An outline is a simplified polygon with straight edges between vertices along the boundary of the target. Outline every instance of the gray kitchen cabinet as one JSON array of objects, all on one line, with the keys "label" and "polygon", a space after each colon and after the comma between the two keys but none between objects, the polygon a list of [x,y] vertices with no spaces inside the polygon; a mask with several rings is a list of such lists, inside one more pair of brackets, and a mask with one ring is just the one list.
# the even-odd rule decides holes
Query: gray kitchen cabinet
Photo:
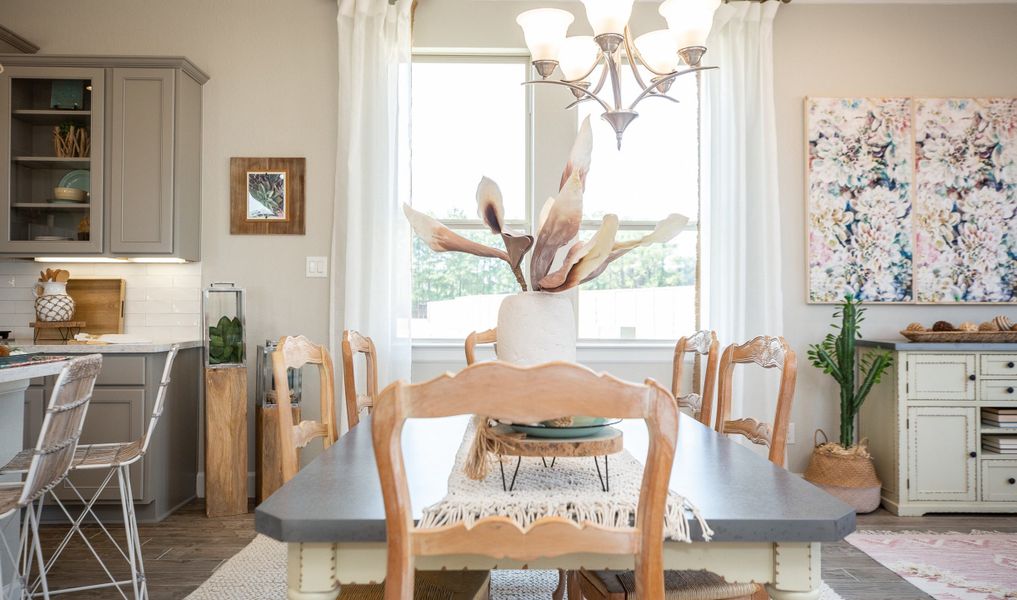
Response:
[{"label": "gray kitchen cabinet", "polygon": [[[202,352],[200,347],[180,349],[173,367],[165,408],[154,435],[148,453],[131,467],[131,480],[138,519],[143,522],[159,521],[196,495],[199,403],[203,388],[200,378],[202,371]],[[133,354],[105,353],[80,440],[82,444],[132,441],[141,438],[149,424],[167,354],[163,351]],[[55,375],[33,383],[26,392],[25,409],[25,438],[27,448],[37,435],[48,399],[55,381]],[[122,518],[115,479],[100,498],[95,510],[115,523]],[[107,472],[76,471],[69,478],[86,498],[90,498]],[[78,504],[78,498],[65,482],[53,490],[62,501]],[[62,520],[59,510],[48,510],[43,517],[49,522]]]},{"label": "gray kitchen cabinet", "polygon": [[[0,256],[19,257],[96,255],[118,257],[153,257],[200,261],[201,87],[208,77],[186,59],[151,57],[97,57],[0,55],[6,70],[0,77]],[[69,124],[87,127],[91,136],[90,157],[70,159],[53,156],[52,128]],[[75,205],[50,202],[56,183],[73,171],[87,171],[92,183],[88,202]],[[52,110],[48,105],[59,81],[76,80],[86,83],[85,106],[76,110]]]}]

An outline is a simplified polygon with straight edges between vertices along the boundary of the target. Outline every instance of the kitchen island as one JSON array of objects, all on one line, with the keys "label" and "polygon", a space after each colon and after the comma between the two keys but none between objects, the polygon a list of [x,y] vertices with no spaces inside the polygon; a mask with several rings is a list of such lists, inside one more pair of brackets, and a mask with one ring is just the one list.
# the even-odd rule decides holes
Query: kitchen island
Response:
[{"label": "kitchen island", "polygon": [[[173,367],[164,411],[145,457],[131,468],[131,479],[138,522],[158,522],[196,496],[201,398],[203,393],[201,341],[157,342],[103,345],[55,344],[20,346],[24,351],[64,355],[103,354],[103,366],[98,378],[80,442],[84,444],[129,441],[141,438],[149,424],[168,352],[175,343],[180,348]],[[55,375],[34,378],[24,391],[24,408],[19,447],[29,447],[35,444]],[[123,519],[115,485],[104,492],[96,509],[104,522],[119,522]],[[76,472],[71,478],[82,493],[90,497],[101,482],[102,472]],[[69,486],[59,484],[54,491],[61,499],[73,503],[77,500]],[[57,507],[49,507],[43,513],[44,522],[63,521],[63,516]]]}]

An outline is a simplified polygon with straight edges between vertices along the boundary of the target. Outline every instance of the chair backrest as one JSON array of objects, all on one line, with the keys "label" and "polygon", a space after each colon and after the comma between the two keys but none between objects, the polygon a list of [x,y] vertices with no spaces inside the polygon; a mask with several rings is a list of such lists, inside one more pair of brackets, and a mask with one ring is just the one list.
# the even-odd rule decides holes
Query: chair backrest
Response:
[{"label": "chair backrest", "polygon": [[[712,424],[714,396],[719,356],[719,344],[716,332],[709,330],[700,330],[690,336],[679,338],[675,348],[673,362],[672,393],[678,402],[680,408],[688,407],[699,421],[708,426]],[[697,361],[702,354],[707,357],[702,383],[697,377],[697,373],[693,373],[693,384],[691,392],[682,393],[681,385],[686,354],[694,354]]]},{"label": "chair backrest", "polygon": [[[371,414],[378,391],[377,356],[374,343],[371,339],[353,330],[344,330],[341,345],[344,375],[345,404],[348,422],[348,426],[352,428],[358,424],[361,411],[365,409]],[[356,383],[354,359],[356,354],[363,354],[365,361],[366,384],[364,394],[358,394]]]},{"label": "chair backrest", "polygon": [[476,363],[475,352],[475,348],[477,344],[494,344],[497,340],[497,329],[494,328],[480,332],[471,332],[467,337],[465,341],[465,348],[466,362],[468,366]]},{"label": "chair backrest", "polygon": [[[725,349],[720,362],[716,431],[725,434],[741,434],[754,443],[769,446],[769,460],[780,467],[784,466],[788,426],[795,389],[797,368],[796,355],[783,337],[760,336],[741,345],[732,344]],[[752,363],[761,367],[781,369],[781,375],[775,416],[772,424],[749,418],[730,420],[732,397],[732,382],[734,365]]]},{"label": "chair backrest", "polygon": [[[582,552],[634,555],[638,598],[664,598],[664,585],[662,561],[664,517],[668,487],[678,433],[678,407],[669,392],[649,379],[644,385],[628,383],[573,363],[557,362],[527,367],[489,360],[468,367],[457,374],[446,374],[427,382],[411,385],[400,381],[387,386],[378,399],[372,418],[373,442],[386,513],[387,542],[386,599],[413,598],[414,556],[422,555],[477,554],[525,561]],[[644,419],[647,425],[649,443],[637,512],[633,527],[614,528],[550,517],[537,520],[525,532],[504,516],[480,518],[468,529],[461,523],[439,528],[415,529],[400,437],[406,418],[436,418],[477,413],[514,422],[535,422],[579,414],[598,417]]]},{"label": "chair backrest", "polygon": [[64,479],[72,463],[97,376],[101,370],[102,356],[97,354],[71,359],[58,376],[48,404],[38,440],[25,479],[19,505],[24,506],[37,499]]},{"label": "chair backrest", "polygon": [[179,345],[173,345],[167,354],[152,414],[147,428],[141,443],[141,449],[139,457],[144,455],[148,449],[154,432],[160,418],[164,410],[168,387],[171,381],[171,373],[174,362],[179,350]]},{"label": "chair backrest", "polygon": [[[334,408],[335,398],[332,360],[326,348],[315,344],[302,335],[293,337],[285,336],[280,339],[272,355],[274,384],[278,411],[280,454],[283,482],[289,481],[299,470],[298,448],[302,448],[315,438],[322,438],[324,447],[328,449],[338,438],[338,427]],[[287,369],[299,369],[308,364],[316,365],[319,372],[320,386],[320,421],[304,420],[294,426]]]}]

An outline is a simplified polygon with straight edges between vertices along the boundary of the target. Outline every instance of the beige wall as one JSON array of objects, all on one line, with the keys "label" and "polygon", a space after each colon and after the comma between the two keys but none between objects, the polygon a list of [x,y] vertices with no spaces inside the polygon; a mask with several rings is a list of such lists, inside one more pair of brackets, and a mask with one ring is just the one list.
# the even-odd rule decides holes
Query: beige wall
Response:
[{"label": "beige wall", "polygon": [[[328,331],[328,279],[305,279],[305,255],[327,256],[330,252],[335,158],[337,88],[336,3],[329,0],[104,0],[96,3],[73,0],[3,0],[0,22],[42,47],[40,53],[123,55],[186,55],[212,78],[203,88],[202,282],[233,281],[247,289],[249,351],[266,338],[302,333],[316,340],[326,340]],[[233,236],[228,233],[229,161],[230,156],[301,156],[307,159],[306,192],[306,236]]]},{"label": "beige wall", "polygon": [[[1017,73],[1013,65],[1017,52],[1017,5],[897,5],[817,6],[791,4],[780,8],[775,27],[775,79],[782,217],[785,334],[799,353],[800,377],[792,419],[797,424],[798,444],[792,447],[790,469],[803,471],[809,450],[807,441],[817,426],[835,434],[839,416],[835,389],[828,378],[807,364],[804,354],[808,343],[818,341],[826,334],[834,307],[806,305],[805,300],[803,97],[808,96],[906,95],[923,96],[1017,96]],[[996,314],[1006,313],[1017,319],[1017,309],[1010,307],[960,306],[872,306],[862,329],[867,337],[893,338],[909,322],[985,320]]]}]

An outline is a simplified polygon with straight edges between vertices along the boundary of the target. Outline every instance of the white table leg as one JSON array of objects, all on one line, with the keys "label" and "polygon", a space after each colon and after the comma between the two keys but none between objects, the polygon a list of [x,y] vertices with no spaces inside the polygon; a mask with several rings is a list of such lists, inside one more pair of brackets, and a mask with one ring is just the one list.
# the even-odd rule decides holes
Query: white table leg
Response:
[{"label": "white table leg", "polygon": [[287,571],[288,600],[335,600],[339,597],[340,587],[336,579],[336,545],[327,543],[289,543],[288,548]]},{"label": "white table leg", "polygon": [[776,543],[774,555],[774,567],[775,583],[767,585],[767,592],[773,600],[817,600],[820,594],[821,574],[820,562],[821,552],[820,543]]}]

